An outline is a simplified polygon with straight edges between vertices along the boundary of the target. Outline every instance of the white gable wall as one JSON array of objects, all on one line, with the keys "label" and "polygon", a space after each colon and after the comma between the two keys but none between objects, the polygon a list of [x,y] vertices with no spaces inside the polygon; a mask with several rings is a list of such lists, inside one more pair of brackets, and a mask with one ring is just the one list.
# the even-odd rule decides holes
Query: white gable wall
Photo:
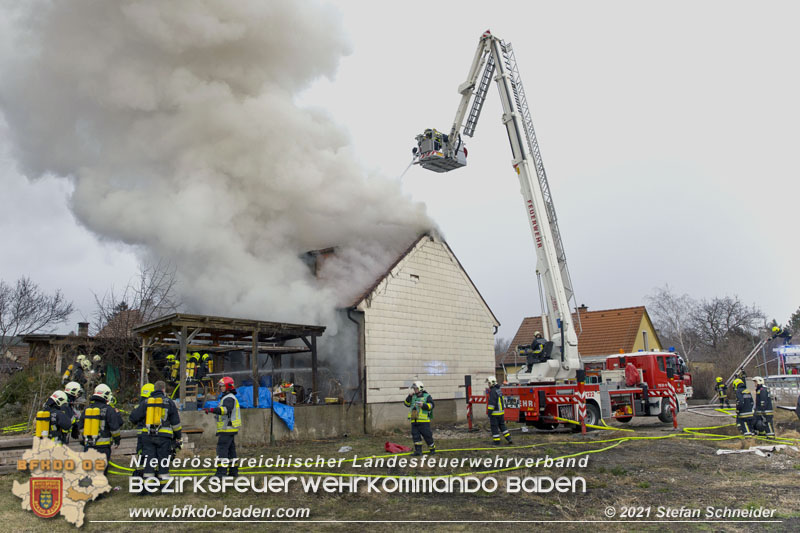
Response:
[{"label": "white gable wall", "polygon": [[494,374],[494,326],[499,325],[478,293],[444,243],[433,237],[425,236],[384,279],[368,298],[359,304],[359,310],[364,311],[365,329],[365,362],[367,369],[367,403],[376,403],[404,401],[412,380],[421,379],[435,400],[464,398],[464,375],[473,375],[473,382],[482,391],[483,377]]}]

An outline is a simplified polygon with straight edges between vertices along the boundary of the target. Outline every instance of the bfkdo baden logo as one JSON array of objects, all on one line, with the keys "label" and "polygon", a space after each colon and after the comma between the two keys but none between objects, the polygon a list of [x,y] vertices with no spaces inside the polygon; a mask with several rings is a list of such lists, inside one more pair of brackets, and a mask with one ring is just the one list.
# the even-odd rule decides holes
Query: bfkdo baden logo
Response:
[{"label": "bfkdo baden logo", "polygon": [[35,478],[31,477],[29,481],[31,498],[30,505],[32,511],[38,516],[44,518],[50,518],[56,516],[61,508],[63,500],[63,478],[46,478],[48,477]]}]

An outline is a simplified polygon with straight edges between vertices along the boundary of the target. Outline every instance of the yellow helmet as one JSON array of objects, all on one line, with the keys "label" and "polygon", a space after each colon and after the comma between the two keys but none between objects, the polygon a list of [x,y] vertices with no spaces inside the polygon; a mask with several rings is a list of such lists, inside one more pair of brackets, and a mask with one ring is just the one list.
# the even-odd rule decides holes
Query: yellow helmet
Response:
[{"label": "yellow helmet", "polygon": [[717,382],[721,382],[724,380],[720,377],[717,377],[716,380]]},{"label": "yellow helmet", "polygon": [[142,386],[141,390],[140,395],[143,398],[149,398],[150,396],[154,391],[154,384],[150,383],[147,383]]},{"label": "yellow helmet", "polygon": [[774,333],[778,333],[780,331],[780,327],[776,326],[773,326],[772,328],[772,332]]},{"label": "yellow helmet", "polygon": [[738,378],[735,378],[732,384],[735,387],[733,388],[738,388],[739,385],[744,385],[744,383],[742,379]]},{"label": "yellow helmet", "polygon": [[168,354],[166,358],[167,361],[174,361],[176,358],[177,357],[173,354]]}]

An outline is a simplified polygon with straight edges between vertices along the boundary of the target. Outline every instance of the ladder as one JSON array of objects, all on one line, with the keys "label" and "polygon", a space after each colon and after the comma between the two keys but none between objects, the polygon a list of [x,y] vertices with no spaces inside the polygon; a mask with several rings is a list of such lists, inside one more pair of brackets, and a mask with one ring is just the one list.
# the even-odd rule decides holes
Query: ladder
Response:
[{"label": "ladder", "polygon": [[495,67],[493,56],[489,53],[484,71],[474,95],[473,103],[466,121],[463,132],[465,136],[473,137],[476,125],[486,98],[486,94],[491,83],[493,74]]},{"label": "ladder", "polygon": [[[756,357],[758,353],[761,349],[768,341],[768,339],[761,339],[760,341],[753,349],[743,360],[737,367],[734,371],[724,382],[726,386],[730,385],[735,378],[738,373],[742,370]],[[713,403],[719,398],[719,394],[715,394],[709,403]]]},{"label": "ladder", "polygon": [[513,50],[511,44],[500,41],[500,46],[507,70],[511,75],[511,84],[517,109],[521,117],[527,140],[529,152],[533,158],[535,170],[542,190],[548,218],[552,231],[559,265],[568,301],[573,298],[574,292],[572,283],[567,266],[564,249],[557,222],[556,213],[540,150],[536,136],[530,111]]}]

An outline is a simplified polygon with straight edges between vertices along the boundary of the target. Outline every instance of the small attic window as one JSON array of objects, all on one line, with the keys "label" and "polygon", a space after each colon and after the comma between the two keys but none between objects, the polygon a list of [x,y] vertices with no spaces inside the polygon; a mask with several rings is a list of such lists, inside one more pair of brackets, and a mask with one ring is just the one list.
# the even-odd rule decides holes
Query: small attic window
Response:
[{"label": "small attic window", "polygon": [[410,278],[412,282],[417,283],[419,280],[419,275],[414,274],[410,274]]}]

